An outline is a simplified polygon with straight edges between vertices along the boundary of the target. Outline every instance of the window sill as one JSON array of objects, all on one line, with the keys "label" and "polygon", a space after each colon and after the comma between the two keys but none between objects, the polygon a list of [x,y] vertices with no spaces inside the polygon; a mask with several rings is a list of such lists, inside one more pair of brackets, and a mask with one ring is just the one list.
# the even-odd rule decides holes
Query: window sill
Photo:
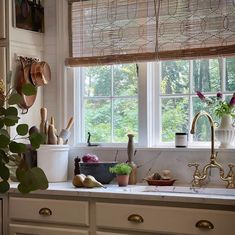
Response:
[{"label": "window sill", "polygon": [[[135,148],[136,149],[142,151],[161,151],[170,152],[174,151],[180,152],[205,151],[209,151],[211,150],[210,145],[190,145],[187,147],[186,148],[182,147],[183,148],[177,147],[177,148],[173,145],[172,144],[166,145],[162,145],[150,147],[138,147],[136,143]],[[127,144],[109,145],[89,146],[88,146],[84,144],[78,144],[80,145],[71,146],[71,149],[84,149],[101,150],[105,150],[103,151],[110,150],[117,150],[115,149],[122,150],[126,150],[127,148]],[[215,145],[215,151],[222,152],[235,152],[235,145],[233,148],[229,148],[223,149],[218,148],[218,145]]]}]

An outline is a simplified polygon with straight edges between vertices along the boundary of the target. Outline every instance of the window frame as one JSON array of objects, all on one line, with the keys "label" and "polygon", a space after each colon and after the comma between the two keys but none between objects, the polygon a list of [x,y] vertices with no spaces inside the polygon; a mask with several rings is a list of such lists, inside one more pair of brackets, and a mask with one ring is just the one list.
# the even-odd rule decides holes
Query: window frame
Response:
[{"label": "window frame", "polygon": [[[139,74],[138,91],[138,101],[139,112],[138,117],[139,139],[135,142],[139,141],[135,145],[140,148],[157,147],[174,147],[174,142],[161,142],[161,125],[162,121],[161,112],[161,102],[160,102],[162,95],[160,90],[161,76],[161,62],[149,62],[147,63],[138,63]],[[82,68],[77,68],[77,72],[71,68],[67,68],[68,82],[68,87],[73,87],[73,92],[71,92],[68,106],[68,110],[72,113],[75,118],[75,131],[71,139],[74,144],[83,146],[87,143],[81,141],[84,139],[84,124],[83,122],[84,118],[82,111],[84,107],[83,106],[81,95],[84,88],[82,83],[80,83],[82,76]],[[192,71],[192,66],[193,60],[189,60],[189,69],[190,83],[189,94],[186,95],[182,94],[171,94],[172,97],[182,96],[184,97],[189,96],[189,126],[193,118],[192,98],[197,96],[192,91],[193,86]],[[209,147],[210,143],[208,142],[199,142],[193,141],[193,136],[189,133],[189,147]],[[226,58],[219,58],[223,60],[222,67],[223,65],[222,76],[222,90],[223,94],[229,94],[234,92],[224,92],[225,86],[225,78]],[[126,143],[101,143],[100,145],[104,147],[126,147]],[[208,94],[216,94],[214,93],[208,92]]]}]

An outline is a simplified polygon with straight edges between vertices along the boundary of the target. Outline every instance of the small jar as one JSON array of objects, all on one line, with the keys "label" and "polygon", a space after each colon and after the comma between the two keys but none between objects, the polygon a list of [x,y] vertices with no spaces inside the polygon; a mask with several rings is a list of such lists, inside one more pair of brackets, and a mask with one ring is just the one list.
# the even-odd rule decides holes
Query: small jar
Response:
[{"label": "small jar", "polygon": [[188,145],[188,134],[186,133],[175,133],[175,147],[179,147],[183,148],[184,147],[186,148]]}]

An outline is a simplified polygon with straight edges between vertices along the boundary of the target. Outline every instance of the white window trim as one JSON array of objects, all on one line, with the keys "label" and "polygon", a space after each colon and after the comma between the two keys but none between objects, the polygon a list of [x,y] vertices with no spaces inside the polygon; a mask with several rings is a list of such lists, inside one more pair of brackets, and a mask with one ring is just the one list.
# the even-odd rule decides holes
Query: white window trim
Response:
[{"label": "white window trim", "polygon": [[[161,77],[160,62],[151,62],[147,63],[138,63],[139,73],[138,91],[139,105],[139,140],[135,147],[142,148],[168,148],[166,147],[174,148],[174,142],[165,143],[160,141],[161,131],[161,122],[160,85]],[[82,78],[82,70],[78,69],[76,75],[74,71],[68,68],[67,75],[68,75],[67,82],[68,82],[67,87],[71,90],[67,92],[68,108],[69,113],[73,115],[75,120],[74,128],[75,132],[73,133],[71,143],[81,146],[86,146],[87,142],[81,142],[85,137],[78,133],[84,134],[83,112],[84,106],[83,108],[82,96],[84,89],[83,85],[80,82]],[[210,148],[210,142],[192,142],[193,138],[193,135],[189,134],[189,148]],[[126,147],[126,143],[101,143],[100,147]],[[192,97],[190,99],[189,121],[191,121],[193,117],[192,104]],[[223,60],[223,75],[225,75],[225,60]],[[190,76],[192,76],[191,69],[192,71],[192,60],[189,68],[190,72]],[[190,85],[189,94],[192,96],[192,83]],[[190,83],[194,82],[190,78]],[[175,96],[182,96],[177,94]],[[189,128],[191,124],[189,123]]]}]

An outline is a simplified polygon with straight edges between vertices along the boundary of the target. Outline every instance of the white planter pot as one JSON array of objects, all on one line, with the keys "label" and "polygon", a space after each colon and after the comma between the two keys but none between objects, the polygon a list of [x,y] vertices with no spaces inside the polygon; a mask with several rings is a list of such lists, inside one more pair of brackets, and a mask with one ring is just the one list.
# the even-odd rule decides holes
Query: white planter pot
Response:
[{"label": "white planter pot", "polygon": [[223,115],[221,119],[221,122],[219,127],[215,129],[215,135],[216,139],[220,142],[220,144],[219,148],[226,148],[233,147],[234,143],[235,135],[235,130],[233,124],[231,115]]},{"label": "white planter pot", "polygon": [[67,145],[41,145],[39,149],[37,151],[37,166],[41,168],[44,172],[46,175],[49,182],[62,182],[67,181],[68,169],[68,156],[69,146]]}]

